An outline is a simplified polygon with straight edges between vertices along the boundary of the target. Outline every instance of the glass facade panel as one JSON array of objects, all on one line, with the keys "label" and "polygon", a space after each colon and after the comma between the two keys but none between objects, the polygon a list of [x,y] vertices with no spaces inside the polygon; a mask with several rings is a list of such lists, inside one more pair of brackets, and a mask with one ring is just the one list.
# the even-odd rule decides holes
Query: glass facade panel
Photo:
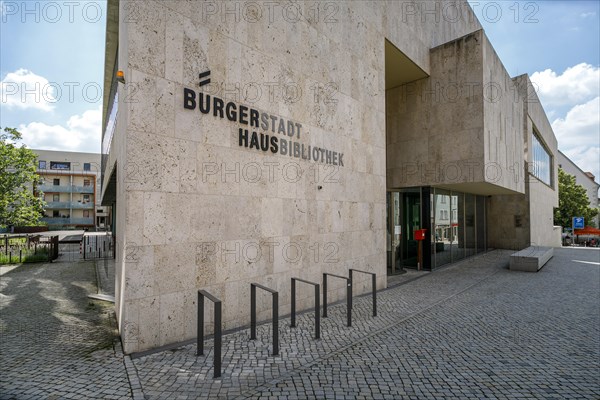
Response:
[{"label": "glass facade panel", "polygon": [[476,229],[475,225],[476,203],[476,196],[472,194],[465,194],[465,218],[464,222],[465,240],[465,256],[468,257],[473,256],[476,252]]},{"label": "glass facade panel", "polygon": [[400,259],[400,244],[401,232],[400,209],[400,194],[397,192],[387,192],[387,205],[388,203],[387,212],[387,233],[388,273],[394,274],[401,268]]},{"label": "glass facade panel", "polygon": [[534,132],[532,139],[532,146],[533,164],[530,172],[536,177],[543,182],[552,187],[552,160],[550,155],[535,133]]},{"label": "glass facade panel", "polygon": [[431,267],[435,268],[487,251],[486,220],[486,197],[472,194],[457,192],[436,188],[432,188],[430,197],[431,257]]},{"label": "glass facade panel", "polygon": [[435,189],[433,197],[434,198],[432,212],[431,211],[433,222],[432,231],[434,234],[433,248],[435,255],[433,262],[435,267],[450,263],[451,259],[452,228],[450,221],[450,192],[442,189]]},{"label": "glass facade panel", "polygon": [[450,209],[451,215],[451,223],[452,241],[451,248],[452,262],[465,258],[465,244],[464,219],[465,217],[464,212],[465,208],[464,203],[464,194],[459,192],[452,192]]}]

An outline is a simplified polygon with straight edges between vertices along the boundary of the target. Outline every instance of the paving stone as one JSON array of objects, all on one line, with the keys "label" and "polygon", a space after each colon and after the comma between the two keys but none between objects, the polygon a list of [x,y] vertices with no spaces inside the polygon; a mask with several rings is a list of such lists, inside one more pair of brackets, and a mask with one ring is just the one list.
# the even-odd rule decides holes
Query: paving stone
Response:
[{"label": "paving stone", "polygon": [[38,399],[81,398],[100,399],[112,396],[130,398],[131,394],[122,355],[114,352],[113,341],[117,339],[115,328],[113,305],[105,302],[89,300],[86,295],[97,292],[95,265],[93,261],[79,262],[58,262],[46,264],[25,264],[2,275],[0,281],[0,399],[18,399],[27,398]]},{"label": "paving stone", "polygon": [[[49,264],[32,271],[18,268],[1,279],[0,350],[0,399],[46,398],[185,399],[420,399],[596,399],[600,398],[600,316],[598,309],[600,286],[600,268],[595,264],[575,263],[571,260],[598,262],[600,252],[593,249],[557,249],[554,257],[539,273],[523,273],[507,270],[510,252],[496,251],[461,262],[378,294],[378,317],[372,318],[370,296],[355,298],[353,305],[353,327],[345,327],[345,303],[328,307],[329,318],[322,320],[322,339],[313,340],[313,315],[309,313],[298,315],[298,328],[289,328],[289,319],[280,320],[280,356],[270,356],[270,324],[259,325],[256,341],[250,341],[248,332],[243,330],[226,336],[223,341],[223,370],[221,379],[212,379],[212,341],[206,341],[206,356],[195,357],[195,344],[132,359],[123,355],[120,343],[100,349],[114,333],[114,325],[104,324],[97,312],[87,309],[86,292],[94,290],[91,264],[72,266]],[[110,281],[111,268],[104,265],[104,282]]]},{"label": "paving stone", "polygon": [[[257,341],[249,341],[248,331],[239,331],[223,339],[223,370],[221,379],[212,379],[212,356],[195,357],[195,345],[183,346],[172,351],[157,353],[133,359],[147,399],[169,398],[184,392],[191,397],[202,398],[204,392],[213,398],[307,398],[396,399],[455,398],[544,399],[554,395],[546,390],[550,382],[555,382],[558,390],[578,398],[596,399],[600,397],[600,316],[597,310],[600,276],[598,266],[570,262],[576,255],[579,260],[597,261],[599,254],[558,248],[555,256],[539,273],[521,273],[507,270],[509,252],[498,251],[470,259],[378,294],[378,317],[372,319],[370,296],[356,298],[353,305],[353,328],[345,327],[345,303],[328,307],[329,318],[322,320],[322,339],[313,340],[313,316],[309,313],[298,316],[298,328],[289,328],[289,320],[280,321],[280,356],[269,356],[270,324],[258,326]],[[183,376],[197,376],[197,380],[175,387],[168,384]],[[204,347],[210,349],[213,343],[209,340]]]}]

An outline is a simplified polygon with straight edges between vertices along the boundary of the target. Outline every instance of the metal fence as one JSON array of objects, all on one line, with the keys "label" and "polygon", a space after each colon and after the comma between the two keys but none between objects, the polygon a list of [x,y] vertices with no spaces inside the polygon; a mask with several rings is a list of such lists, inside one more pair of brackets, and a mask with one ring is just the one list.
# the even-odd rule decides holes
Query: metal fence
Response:
[{"label": "metal fence", "polygon": [[4,235],[0,243],[0,265],[20,263],[42,262],[46,262],[54,260],[58,257],[59,252],[58,245],[58,236],[54,236],[50,237],[32,234],[24,234],[22,235]]}]

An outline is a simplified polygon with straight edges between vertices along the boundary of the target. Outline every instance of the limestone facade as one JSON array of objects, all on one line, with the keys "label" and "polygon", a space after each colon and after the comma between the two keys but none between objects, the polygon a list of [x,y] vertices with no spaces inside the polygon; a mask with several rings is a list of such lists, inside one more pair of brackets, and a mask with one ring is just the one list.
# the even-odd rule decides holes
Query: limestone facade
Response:
[{"label": "limestone facade", "polygon": [[[386,287],[386,190],[405,187],[435,186],[492,196],[489,216],[495,216],[494,195],[511,196],[528,214],[524,166],[526,154],[525,124],[529,115],[516,84],[505,71],[467,1],[284,2],[108,1],[105,89],[103,151],[103,203],[114,205],[117,252],[116,311],[126,353],[137,352],[196,337],[196,290],[205,289],[223,301],[223,329],[237,328],[249,324],[250,282],[256,282],[280,291],[280,316],[290,312],[290,277],[320,282],[323,271],[347,276],[349,267],[376,272],[378,289]],[[409,177],[401,169],[408,163],[444,165],[451,162],[470,173],[454,181]],[[424,93],[437,86],[447,89],[456,82],[468,88],[450,100]],[[403,67],[386,70],[386,41],[398,50]],[[299,286],[299,310],[312,306],[312,288]],[[345,297],[344,282],[330,282],[330,302]],[[270,317],[270,298],[259,300],[259,319]],[[368,279],[358,281],[355,293],[368,291]],[[212,309],[207,305],[206,331],[210,332]],[[556,149],[551,129],[547,134],[550,150]],[[500,90],[502,96],[497,100],[485,90]],[[124,71],[121,83],[115,77],[115,71]],[[494,163],[495,175],[485,171]],[[401,84],[389,87],[395,76]],[[514,228],[502,232],[514,236]]]}]

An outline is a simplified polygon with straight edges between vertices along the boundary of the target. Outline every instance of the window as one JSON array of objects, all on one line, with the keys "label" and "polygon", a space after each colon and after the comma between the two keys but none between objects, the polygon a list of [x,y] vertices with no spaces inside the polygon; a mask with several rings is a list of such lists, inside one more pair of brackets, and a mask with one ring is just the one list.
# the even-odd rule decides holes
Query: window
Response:
[{"label": "window", "polygon": [[59,170],[70,170],[70,162],[59,162],[51,161],[50,164],[50,169]]},{"label": "window", "polygon": [[84,179],[84,186],[91,186],[91,182],[90,179]]},{"label": "window", "polygon": [[84,171],[90,171],[91,169],[91,164],[89,163],[84,163],[83,168]]},{"label": "window", "polygon": [[53,194],[53,202],[59,202],[60,200],[60,195],[58,194]]},{"label": "window", "polygon": [[534,131],[532,139],[532,148],[533,162],[530,171],[530,173],[543,182],[550,186],[552,185],[552,160],[550,154],[542,143],[537,134]]},{"label": "window", "polygon": [[55,217],[59,217],[59,211],[57,210],[53,210],[53,215],[51,216]]},{"label": "window", "polygon": [[53,185],[55,186],[59,186],[60,184],[60,179],[58,178],[54,179],[53,180]]},{"label": "window", "polygon": [[97,212],[100,213],[104,213],[103,209],[98,209]]},{"label": "window", "polygon": [[89,218],[89,210],[84,210],[83,213],[83,217],[85,218]]},{"label": "window", "polygon": [[88,194],[84,194],[83,197],[83,201],[85,202],[89,202],[90,200],[90,196]]},{"label": "window", "polygon": [[46,169],[46,161],[39,160],[41,161],[38,162],[38,168],[41,169]]}]

